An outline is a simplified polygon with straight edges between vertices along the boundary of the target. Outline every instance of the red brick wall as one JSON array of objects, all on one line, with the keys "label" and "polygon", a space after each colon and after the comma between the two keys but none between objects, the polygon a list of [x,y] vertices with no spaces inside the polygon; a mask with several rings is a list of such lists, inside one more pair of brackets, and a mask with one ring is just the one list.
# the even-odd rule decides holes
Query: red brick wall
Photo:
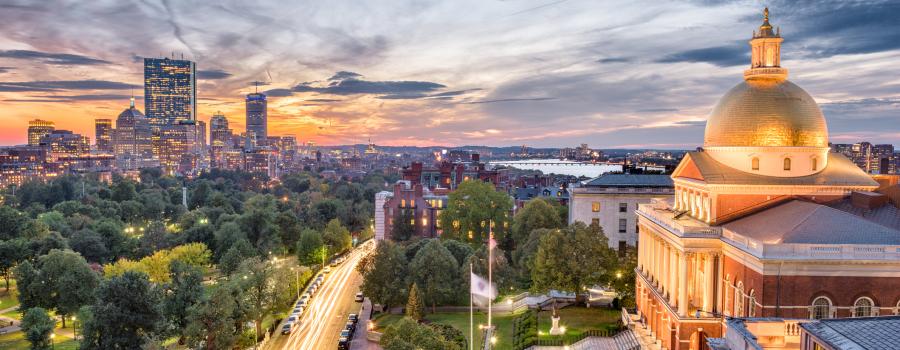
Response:
[{"label": "red brick wall", "polygon": [[[723,280],[727,278],[729,285],[736,288],[725,288],[719,287],[723,297],[722,299],[724,304],[722,311],[734,316],[749,316],[749,308],[751,305],[748,298],[744,300],[744,315],[735,315],[734,304],[736,289],[738,282],[742,282],[744,293],[748,295],[754,290],[754,297],[761,303],[765,288],[763,279],[763,275],[748,267],[742,263],[724,255],[723,266],[723,272],[722,276]],[[761,316],[761,308],[754,308],[754,316]]]},{"label": "red brick wall", "polygon": [[[777,302],[776,297],[780,295],[780,306],[809,306],[816,297],[825,296],[832,300],[833,306],[844,307],[851,307],[859,297],[869,297],[875,302],[875,306],[893,308],[900,299],[900,278],[884,277],[821,276],[780,276],[780,292],[778,288],[779,276],[765,276],[765,283],[767,291],[763,304],[775,306]],[[775,310],[767,310],[766,316],[793,317],[805,318],[809,317],[809,309],[781,309],[776,316]],[[850,310],[839,309],[836,317],[851,317]],[[882,310],[881,315],[892,314],[887,310]]]}]

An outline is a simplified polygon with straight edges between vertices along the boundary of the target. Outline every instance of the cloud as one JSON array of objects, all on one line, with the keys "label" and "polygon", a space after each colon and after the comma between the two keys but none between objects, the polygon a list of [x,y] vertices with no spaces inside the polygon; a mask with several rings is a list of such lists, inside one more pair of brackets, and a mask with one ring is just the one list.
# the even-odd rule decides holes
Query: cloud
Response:
[{"label": "cloud", "polygon": [[225,79],[232,76],[232,74],[220,69],[213,69],[209,70],[200,70],[196,73],[198,79],[210,80],[214,80]]},{"label": "cloud", "polygon": [[305,101],[314,102],[319,102],[324,103],[337,102],[344,101],[340,99],[308,99]]},{"label": "cloud", "polygon": [[0,66],[0,73],[5,73],[10,71],[14,69],[11,67],[4,67]]},{"label": "cloud", "polygon": [[388,99],[396,99],[419,98],[425,97],[430,93],[444,88],[447,86],[437,83],[422,81],[370,81],[359,79],[363,76],[357,73],[341,71],[336,73],[328,79],[329,83],[325,85],[315,82],[306,82],[296,85],[291,89],[295,92],[309,92],[334,95],[353,95],[362,94],[377,95],[381,98]]},{"label": "cloud", "polygon": [[516,102],[539,101],[545,101],[554,100],[557,98],[551,97],[536,97],[534,98],[508,98],[500,99],[486,100],[466,102],[463,104],[484,104],[493,103],[512,102]]},{"label": "cloud", "polygon": [[625,63],[630,62],[634,59],[627,57],[608,57],[606,58],[602,58],[597,60],[596,62],[601,63],[607,64],[618,63]]},{"label": "cloud", "polygon": [[34,91],[37,92],[47,92],[69,90],[122,90],[142,88],[143,86],[119,82],[98,80],[73,80],[69,81],[42,81],[20,82],[0,82],[0,92]]},{"label": "cloud", "polygon": [[725,67],[748,64],[750,60],[749,49],[745,42],[741,42],[730,45],[688,50],[669,55],[657,60],[657,62],[664,63],[695,62],[703,62],[713,64],[720,67]]},{"label": "cloud", "polygon": [[44,63],[56,65],[97,65],[110,64],[110,62],[105,60],[79,55],[75,54],[57,53],[51,53],[28,50],[2,50],[0,53],[0,58],[4,58],[30,60],[38,61]]},{"label": "cloud", "polygon": [[[83,95],[57,95],[35,96],[28,96],[28,99],[5,99],[4,102],[52,102],[56,103],[61,102],[88,101],[98,101],[127,100],[132,97],[131,95],[111,94],[87,94]],[[135,96],[136,99],[141,99],[143,96]]]},{"label": "cloud", "polygon": [[272,89],[264,91],[263,93],[268,96],[271,97],[283,97],[290,96],[294,93],[291,89],[281,88],[275,88],[277,89]]}]

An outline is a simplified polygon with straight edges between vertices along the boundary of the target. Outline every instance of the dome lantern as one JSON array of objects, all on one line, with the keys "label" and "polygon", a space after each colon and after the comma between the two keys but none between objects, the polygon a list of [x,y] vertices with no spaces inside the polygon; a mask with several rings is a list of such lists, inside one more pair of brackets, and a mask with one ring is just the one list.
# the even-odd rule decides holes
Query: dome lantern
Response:
[{"label": "dome lantern", "polygon": [[754,32],[753,38],[750,41],[751,51],[751,68],[744,72],[745,79],[758,79],[756,78],[781,80],[786,79],[788,71],[780,66],[780,47],[783,40],[780,34],[780,29],[773,31],[773,27],[769,22],[769,12],[767,7],[764,11],[764,20],[758,32]]}]

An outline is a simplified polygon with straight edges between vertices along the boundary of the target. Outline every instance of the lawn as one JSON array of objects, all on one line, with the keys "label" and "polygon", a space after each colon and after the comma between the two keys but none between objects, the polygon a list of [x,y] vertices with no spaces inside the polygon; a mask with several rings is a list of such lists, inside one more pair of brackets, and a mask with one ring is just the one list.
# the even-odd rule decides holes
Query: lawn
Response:
[{"label": "lawn", "polygon": [[[620,318],[620,311],[606,308],[567,307],[560,310],[560,325],[566,327],[566,334],[562,336],[550,336],[548,332],[552,325],[551,320],[552,311],[543,311],[539,313],[538,318],[539,331],[542,335],[538,338],[542,340],[560,340],[580,338],[583,333],[589,330],[600,330],[607,329],[614,333]],[[497,329],[496,334],[498,341],[494,348],[500,350],[511,349],[513,338],[513,319],[517,316],[507,315],[495,315],[492,320]],[[464,312],[446,313],[425,314],[425,319],[431,322],[451,325],[463,332],[467,339],[469,338],[469,314]],[[403,315],[385,314],[378,314],[373,320],[381,333],[388,327],[402,319]],[[478,325],[487,323],[485,313],[477,312],[474,315],[476,347],[480,346],[483,334],[478,331]]]},{"label": "lawn", "polygon": [[14,306],[18,304],[16,293],[16,287],[15,280],[10,279],[10,290],[6,291],[5,287],[5,283],[0,278],[0,311]]},{"label": "lawn", "polygon": [[[0,349],[30,349],[30,343],[24,339],[24,333],[20,331],[11,333],[0,335]],[[57,334],[53,342],[53,348],[60,350],[75,350],[77,347],[77,343],[72,339],[61,334]]]}]

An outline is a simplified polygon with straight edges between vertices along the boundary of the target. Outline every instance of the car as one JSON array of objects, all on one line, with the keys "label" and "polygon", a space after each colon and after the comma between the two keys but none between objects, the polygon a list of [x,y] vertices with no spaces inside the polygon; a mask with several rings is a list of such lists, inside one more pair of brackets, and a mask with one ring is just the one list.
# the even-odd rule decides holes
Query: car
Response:
[{"label": "car", "polygon": [[344,329],[347,330],[349,330],[351,334],[355,333],[356,328],[356,324],[355,324],[352,322],[348,321],[345,325]]},{"label": "car", "polygon": [[345,338],[349,340],[352,339],[352,334],[349,330],[345,329],[341,331],[340,336],[341,338]]},{"label": "car", "polygon": [[357,292],[355,298],[355,302],[363,302],[364,300],[364,296],[362,292]]},{"label": "car", "polygon": [[296,305],[296,307],[306,308],[308,305],[308,303],[306,299],[301,299]]},{"label": "car", "polygon": [[345,338],[340,338],[338,342],[338,350],[345,350],[349,349],[349,345],[350,345],[349,339]]},{"label": "car", "polygon": [[292,310],[292,314],[294,314],[299,315],[303,313],[303,307],[298,307],[300,306],[296,307]]},{"label": "car", "polygon": [[292,333],[293,329],[294,329],[293,324],[293,323],[288,322],[283,325],[280,333],[284,335]]},{"label": "car", "polygon": [[300,300],[302,301],[306,301],[310,299],[311,295],[309,293],[305,293],[301,296]]},{"label": "car", "polygon": [[327,274],[331,272],[331,268],[326,266],[323,270],[323,273]]},{"label": "car", "polygon": [[358,321],[359,319],[357,314],[350,314],[348,317],[348,321],[352,321],[354,324],[358,323]]},{"label": "car", "polygon": [[296,314],[293,314],[288,317],[288,323],[292,323],[290,324],[296,323],[298,318]]}]

